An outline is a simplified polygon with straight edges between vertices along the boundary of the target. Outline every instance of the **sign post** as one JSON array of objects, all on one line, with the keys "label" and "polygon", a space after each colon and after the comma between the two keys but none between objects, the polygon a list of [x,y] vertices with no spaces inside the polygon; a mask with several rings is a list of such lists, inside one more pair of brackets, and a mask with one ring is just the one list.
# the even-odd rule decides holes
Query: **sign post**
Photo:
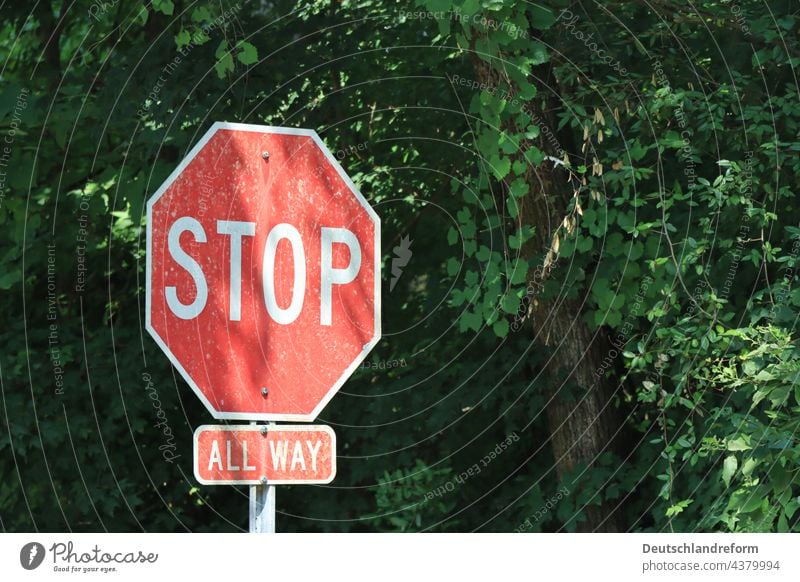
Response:
[{"label": "sign post", "polygon": [[275,533],[276,493],[276,486],[272,485],[256,485],[250,487],[250,504],[249,533]]},{"label": "sign post", "polygon": [[[276,486],[267,484],[250,485],[249,504],[249,533],[275,533],[276,509]],[[274,426],[275,422],[271,422],[268,426]]]},{"label": "sign post", "polygon": [[[316,133],[311,130],[215,122],[147,203],[146,329],[216,420],[312,422],[380,340],[380,220]],[[335,476],[335,436],[329,427],[271,425],[201,426],[195,434],[195,475],[202,484],[250,484],[250,531],[275,531],[275,484],[328,483]]]}]

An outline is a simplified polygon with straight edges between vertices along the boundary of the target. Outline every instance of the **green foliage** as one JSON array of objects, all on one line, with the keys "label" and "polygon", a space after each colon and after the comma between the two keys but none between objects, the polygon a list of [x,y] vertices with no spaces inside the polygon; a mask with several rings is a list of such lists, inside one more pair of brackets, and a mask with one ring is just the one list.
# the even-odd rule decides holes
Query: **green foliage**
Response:
[{"label": "green foliage", "polygon": [[[419,531],[435,524],[442,516],[450,513],[456,506],[456,496],[446,491],[441,492],[437,491],[452,473],[446,468],[431,468],[418,459],[413,468],[405,470],[386,471],[378,480],[378,487],[375,494],[378,511],[373,524],[377,531]],[[458,520],[449,520],[443,525],[447,529],[456,529]]]},{"label": "green foliage", "polygon": [[[709,407],[716,401],[718,406],[710,409],[711,420],[698,448],[709,462],[698,463],[707,472],[711,467],[723,486],[716,499],[703,499],[709,509],[703,520],[710,526],[722,525],[730,531],[787,531],[797,509],[800,492],[800,444],[797,440],[800,417],[800,388],[797,382],[800,371],[800,354],[790,334],[779,328],[770,325],[751,328],[730,329],[722,333],[711,349],[717,355],[709,357],[690,374],[698,389],[712,389],[720,392],[720,398],[698,397],[694,406]],[[694,465],[692,447],[695,432],[687,425],[682,435],[678,431],[676,442],[670,449],[676,453],[674,457]]]},{"label": "green foliage", "polygon": [[[598,374],[618,380],[628,402],[638,408],[628,419],[642,434],[637,463],[655,463],[656,503],[640,508],[651,516],[641,527],[743,531],[794,530],[797,490],[792,488],[797,445],[789,400],[797,373],[789,337],[797,315],[794,268],[798,246],[793,242],[799,215],[793,188],[800,171],[796,154],[798,119],[796,88],[786,72],[798,59],[769,47],[776,30],[757,14],[756,3],[743,5],[757,49],[752,63],[737,59],[729,80],[713,74],[708,65],[717,58],[699,29],[678,25],[704,76],[698,80],[683,51],[662,48],[658,28],[638,6],[615,2],[606,11],[633,24],[634,44],[626,34],[603,34],[604,49],[625,62],[625,69],[642,87],[635,105],[626,86],[583,39],[591,32],[612,30],[616,25],[602,14],[571,13],[555,20],[531,13],[530,3],[480,4],[497,31],[460,18],[452,39],[461,47],[473,47],[492,72],[466,85],[476,145],[481,155],[479,190],[465,197],[463,225],[450,244],[462,244],[473,265],[452,300],[457,308],[470,299],[460,321],[462,330],[477,330],[488,324],[503,338],[508,329],[497,326],[497,316],[519,319],[517,298],[532,299],[525,279],[507,275],[528,236],[519,209],[531,195],[528,176],[555,168],[576,190],[560,226],[547,233],[548,241],[526,269],[558,264],[549,274],[553,284],[533,289],[541,301],[567,288],[586,299],[585,319],[591,326],[605,329],[621,357],[622,370],[610,354]],[[564,56],[548,57],[535,42],[520,43],[501,31],[522,17],[533,26],[525,31],[558,47]],[[543,62],[552,63],[550,82],[557,82],[557,122],[533,115],[551,105]],[[714,367],[733,356],[748,358],[752,381]],[[721,13],[715,33],[721,39],[738,43],[728,15]],[[562,128],[569,129],[582,146],[578,151],[541,135],[564,137]],[[756,82],[768,60],[767,73],[779,90],[769,94]],[[476,205],[487,217],[476,230],[467,226]],[[497,187],[508,192],[505,205],[491,204]],[[781,490],[768,489],[769,471],[775,467]],[[505,297],[498,312],[489,308],[499,293]],[[490,91],[482,85],[484,78],[497,79]],[[704,5],[708,13],[727,8]],[[562,36],[547,34],[550,28],[561,29]]]}]

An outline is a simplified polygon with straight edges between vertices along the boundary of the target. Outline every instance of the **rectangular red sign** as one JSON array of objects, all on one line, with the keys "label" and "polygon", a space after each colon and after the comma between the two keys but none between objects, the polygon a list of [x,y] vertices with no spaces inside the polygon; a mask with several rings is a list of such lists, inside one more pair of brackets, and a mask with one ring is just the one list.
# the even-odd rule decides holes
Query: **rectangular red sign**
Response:
[{"label": "rectangular red sign", "polygon": [[206,485],[225,484],[265,484],[275,485],[282,484],[323,484],[332,482],[336,472],[335,434],[330,427],[321,425],[235,425],[225,426],[205,425],[198,427],[194,434],[194,473],[199,482]]}]

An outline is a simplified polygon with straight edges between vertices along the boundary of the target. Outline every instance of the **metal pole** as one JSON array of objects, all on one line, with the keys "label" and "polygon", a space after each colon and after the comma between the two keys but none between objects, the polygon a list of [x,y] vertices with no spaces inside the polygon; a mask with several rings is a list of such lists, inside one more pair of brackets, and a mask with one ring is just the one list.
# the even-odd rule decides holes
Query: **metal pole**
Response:
[{"label": "metal pole", "polygon": [[[249,512],[249,533],[275,533],[276,493],[276,487],[267,483],[266,477],[262,477],[262,485],[250,485]],[[275,422],[270,422],[267,426],[274,426]],[[262,430],[267,429],[266,425]]]}]

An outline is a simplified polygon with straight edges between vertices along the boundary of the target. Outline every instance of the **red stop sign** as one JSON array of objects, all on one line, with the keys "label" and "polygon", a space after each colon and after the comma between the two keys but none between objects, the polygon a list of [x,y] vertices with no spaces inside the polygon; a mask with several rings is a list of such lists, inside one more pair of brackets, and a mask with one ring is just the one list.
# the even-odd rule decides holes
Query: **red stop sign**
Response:
[{"label": "red stop sign", "polygon": [[216,122],[147,203],[147,289],[146,328],[216,419],[312,421],[380,339],[380,220],[314,131]]}]

